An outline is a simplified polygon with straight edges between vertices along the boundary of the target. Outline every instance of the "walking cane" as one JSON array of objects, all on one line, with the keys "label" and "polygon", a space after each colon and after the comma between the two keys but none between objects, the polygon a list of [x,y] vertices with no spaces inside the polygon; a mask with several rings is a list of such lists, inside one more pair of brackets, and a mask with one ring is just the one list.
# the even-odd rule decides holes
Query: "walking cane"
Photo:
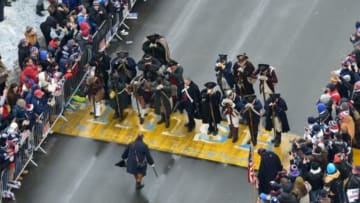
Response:
[{"label": "walking cane", "polygon": [[156,169],[155,167],[156,166],[152,167],[154,173],[157,178],[159,177]]}]

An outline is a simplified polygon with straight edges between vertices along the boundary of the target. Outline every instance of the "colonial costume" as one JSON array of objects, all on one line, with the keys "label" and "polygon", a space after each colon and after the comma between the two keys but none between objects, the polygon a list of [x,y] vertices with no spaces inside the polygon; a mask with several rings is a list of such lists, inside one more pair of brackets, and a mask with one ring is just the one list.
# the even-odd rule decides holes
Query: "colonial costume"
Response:
[{"label": "colonial costume", "polygon": [[213,82],[208,82],[204,84],[206,88],[201,91],[201,115],[203,123],[205,123],[209,124],[208,133],[209,134],[217,135],[218,131],[217,126],[217,124],[219,124],[221,120],[221,116],[219,108],[221,100],[221,93],[217,90],[215,88],[217,83]]},{"label": "colonial costume", "polygon": [[234,83],[234,76],[233,78],[231,67],[232,69],[232,63],[231,61],[227,61],[227,55],[220,54],[219,57],[219,58],[216,62],[215,68],[216,74],[217,82],[221,90],[223,95],[225,95],[225,93],[228,89],[229,90],[233,89]]},{"label": "colonial costume", "polygon": [[191,132],[195,127],[195,121],[194,119],[199,117],[200,105],[200,91],[198,87],[194,82],[187,78],[188,79],[185,79],[183,84],[180,88],[181,90],[179,96],[178,95],[181,104],[179,105],[187,112],[188,122],[185,126],[188,130],[188,132]]},{"label": "colonial costume", "polygon": [[253,86],[253,85],[256,81],[256,76],[254,73],[255,69],[253,65],[249,60],[248,62],[248,57],[245,53],[237,56],[238,61],[234,64],[233,69],[234,79],[235,77],[236,90],[237,94],[241,96],[242,98],[247,95],[251,95],[255,93]]},{"label": "colonial costume", "polygon": [[158,60],[159,60],[162,65],[167,65],[170,59],[170,53],[167,41],[166,40],[163,36],[160,35],[155,33],[156,34],[149,35],[146,37],[144,42],[142,46],[142,48],[145,54],[150,55]]}]

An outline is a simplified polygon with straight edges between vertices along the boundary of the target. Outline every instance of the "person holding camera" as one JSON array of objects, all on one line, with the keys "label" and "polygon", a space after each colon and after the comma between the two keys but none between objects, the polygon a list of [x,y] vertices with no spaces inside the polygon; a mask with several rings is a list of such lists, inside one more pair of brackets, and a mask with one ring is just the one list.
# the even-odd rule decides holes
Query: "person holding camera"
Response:
[{"label": "person holding camera", "polygon": [[146,174],[147,170],[147,166],[148,164],[152,167],[154,167],[154,161],[150,153],[150,151],[147,145],[143,140],[144,135],[143,134],[139,134],[136,139],[127,146],[122,155],[122,159],[127,161],[126,162],[126,166],[127,170],[128,173],[133,175],[135,179],[136,183],[136,189],[139,190],[143,188],[145,184],[142,184],[142,180],[143,178]]}]

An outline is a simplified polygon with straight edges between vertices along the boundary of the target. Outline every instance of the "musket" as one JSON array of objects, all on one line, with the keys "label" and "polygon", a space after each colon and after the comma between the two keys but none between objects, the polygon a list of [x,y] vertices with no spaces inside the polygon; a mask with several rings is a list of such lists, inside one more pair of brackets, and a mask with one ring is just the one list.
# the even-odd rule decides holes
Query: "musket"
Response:
[{"label": "musket", "polygon": [[273,130],[274,136],[276,136],[276,132],[275,121],[275,115],[276,117],[275,112],[275,106],[277,102],[277,99],[276,99],[273,104],[271,108],[272,108],[272,118]]},{"label": "musket", "polygon": [[168,97],[165,92],[162,91],[164,90],[159,90],[162,95],[160,95],[160,98],[161,106],[164,106],[165,112],[165,116],[164,114],[165,118],[165,121],[168,122],[169,122],[169,118],[170,114],[169,111],[168,113],[164,104],[163,97],[165,98],[169,98]]},{"label": "musket", "polygon": [[115,96],[116,101],[117,105],[117,109],[121,120],[123,120],[123,114],[120,108],[120,104],[118,96],[119,95],[117,94],[121,94],[125,89],[125,87],[120,93],[118,93],[117,85],[116,84],[114,88],[116,93]]},{"label": "musket", "polygon": [[217,132],[217,122],[216,124],[214,113],[211,99],[211,95],[209,93],[209,99],[210,111],[213,123],[214,123],[214,127],[216,132]]}]

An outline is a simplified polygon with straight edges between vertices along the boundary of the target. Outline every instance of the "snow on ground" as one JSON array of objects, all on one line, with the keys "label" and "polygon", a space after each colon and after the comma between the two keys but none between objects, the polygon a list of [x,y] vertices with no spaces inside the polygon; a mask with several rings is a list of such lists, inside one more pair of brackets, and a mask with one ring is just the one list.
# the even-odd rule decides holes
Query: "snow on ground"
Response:
[{"label": "snow on ground", "polygon": [[[5,7],[5,17],[4,21],[0,22],[0,53],[3,59],[2,59],[9,69],[13,70],[17,64],[17,46],[20,40],[24,38],[24,34],[26,26],[30,26],[34,27],[37,31],[38,37],[43,38],[40,29],[40,24],[45,20],[47,15],[48,15],[47,11],[43,11],[44,17],[37,16],[35,12],[36,4],[36,0],[17,0],[16,2],[12,2],[12,7]],[[47,3],[44,7],[47,8]]]}]

